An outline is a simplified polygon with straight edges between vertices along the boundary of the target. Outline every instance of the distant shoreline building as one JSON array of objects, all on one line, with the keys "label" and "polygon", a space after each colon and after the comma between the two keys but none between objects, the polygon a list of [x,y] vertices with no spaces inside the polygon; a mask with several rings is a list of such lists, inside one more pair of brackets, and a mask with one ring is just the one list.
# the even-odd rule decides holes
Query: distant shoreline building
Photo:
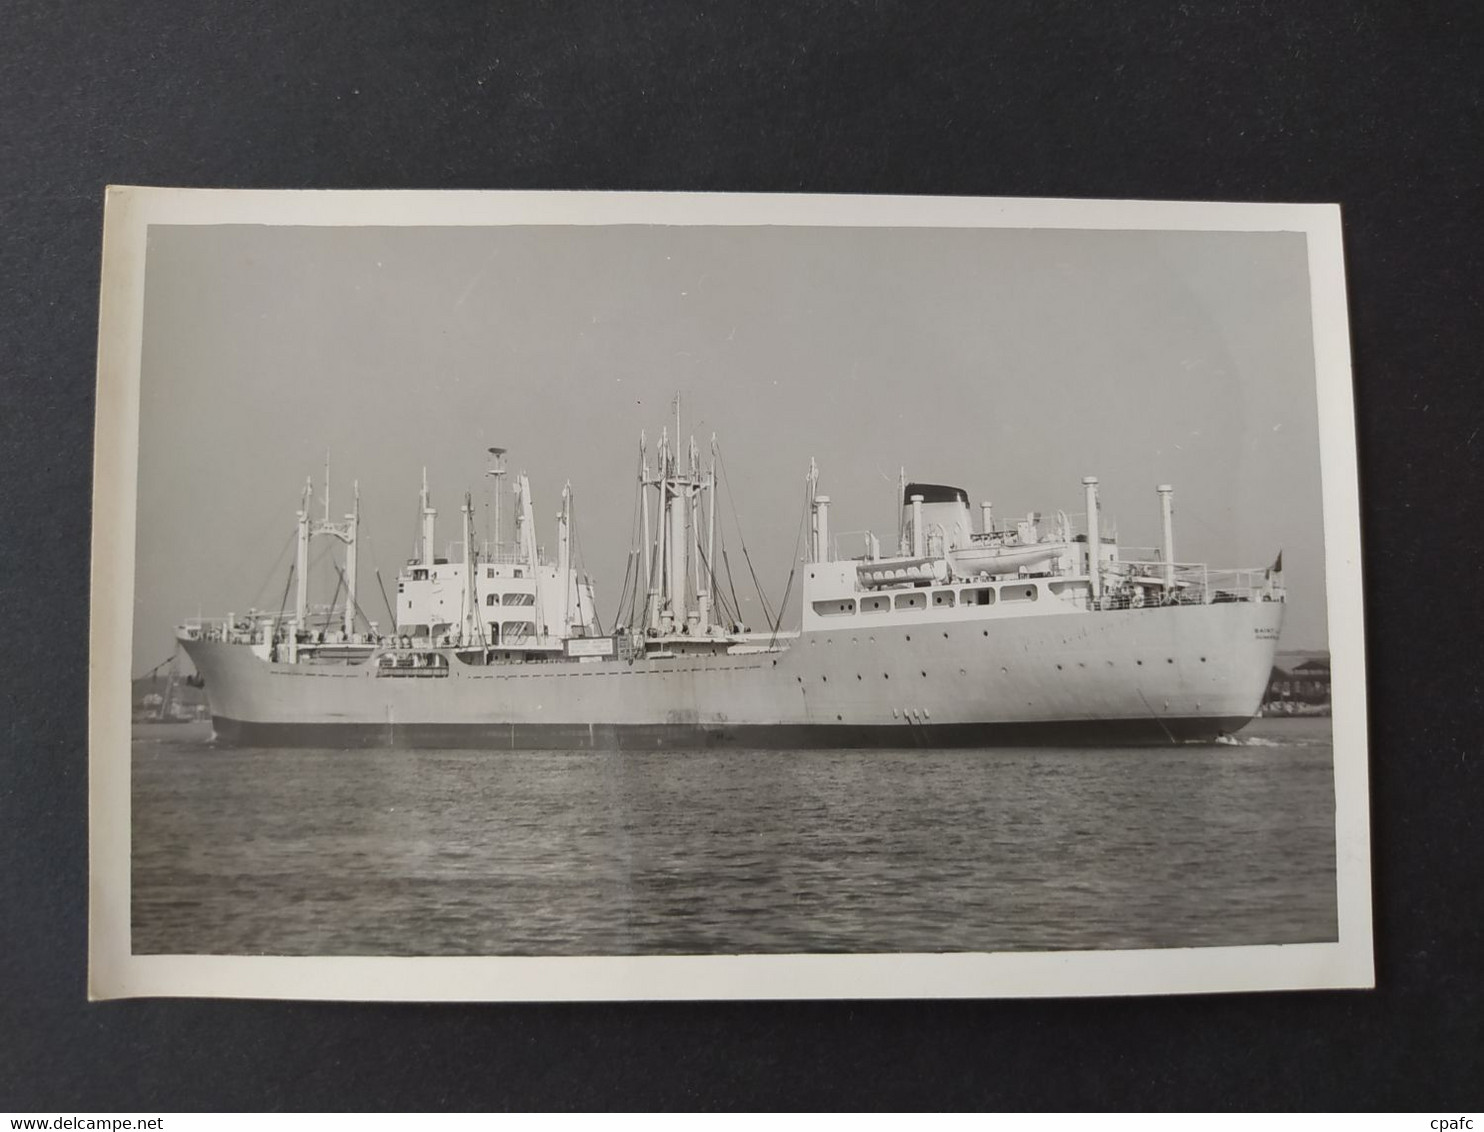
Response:
[{"label": "distant shoreline building", "polygon": [[1331,666],[1328,654],[1307,656],[1289,668],[1275,665],[1271,672],[1261,711],[1262,716],[1312,715],[1327,716],[1331,711]]}]

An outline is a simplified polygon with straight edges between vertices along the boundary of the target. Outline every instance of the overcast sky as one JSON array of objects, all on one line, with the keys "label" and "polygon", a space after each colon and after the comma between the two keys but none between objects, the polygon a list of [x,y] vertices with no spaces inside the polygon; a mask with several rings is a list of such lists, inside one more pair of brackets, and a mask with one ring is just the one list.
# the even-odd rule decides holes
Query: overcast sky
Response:
[{"label": "overcast sky", "polygon": [[458,505],[468,488],[484,525],[486,447],[500,444],[532,479],[541,541],[551,547],[562,483],[572,480],[578,539],[606,621],[612,617],[628,554],[639,430],[657,438],[680,391],[688,434],[717,434],[747,541],[767,593],[776,601],[789,574],[810,456],[817,458],[837,533],[871,528],[895,537],[895,475],[960,485],[1001,514],[1083,510],[1080,477],[1096,473],[1123,542],[1151,546],[1160,539],[1156,483],[1176,485],[1176,558],[1225,566],[1267,566],[1282,548],[1291,600],[1281,648],[1326,646],[1315,387],[1304,238],[1302,234],[657,226],[436,228],[154,227],[149,230],[143,356],[134,663],[136,674],[171,654],[171,627],[186,617],[281,606],[299,490],[332,450],[335,515],[347,510],[352,478],[362,493],[361,607],[388,625],[373,570],[389,587],[414,544],[420,469],[427,465],[443,541],[457,539]]}]

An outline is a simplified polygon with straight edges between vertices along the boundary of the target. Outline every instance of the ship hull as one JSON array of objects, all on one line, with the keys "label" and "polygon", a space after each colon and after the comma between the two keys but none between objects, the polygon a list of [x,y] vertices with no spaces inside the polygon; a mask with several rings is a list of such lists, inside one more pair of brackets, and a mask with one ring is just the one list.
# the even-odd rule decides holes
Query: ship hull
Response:
[{"label": "ship hull", "polygon": [[1251,720],[1248,716],[1186,718],[981,722],[977,723],[888,725],[768,724],[702,726],[682,724],[416,724],[254,723],[213,716],[216,740],[233,746],[278,748],[309,747],[349,750],[365,749],[586,750],[668,750],[735,749],[741,750],[935,748],[1148,746],[1211,741],[1240,729]]},{"label": "ship hull", "polygon": [[479,748],[493,750],[883,747],[1044,745],[1109,746],[1210,740],[1240,728],[1255,715],[1270,672],[1283,612],[1282,603],[1235,602],[1042,616],[966,618],[963,611],[906,625],[856,623],[804,634],[785,651],[477,666],[451,660],[446,676],[414,678],[380,675],[373,664],[282,664],[263,659],[249,646],[182,638],[205,682],[219,741],[250,746]]}]

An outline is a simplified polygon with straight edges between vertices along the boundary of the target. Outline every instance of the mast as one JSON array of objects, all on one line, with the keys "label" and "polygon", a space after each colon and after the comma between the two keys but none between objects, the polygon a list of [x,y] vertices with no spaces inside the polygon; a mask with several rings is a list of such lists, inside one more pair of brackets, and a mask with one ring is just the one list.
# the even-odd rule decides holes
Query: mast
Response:
[{"label": "mast", "polygon": [[571,634],[571,615],[570,522],[571,486],[569,480],[564,486],[562,497],[562,508],[558,516],[558,574],[560,582],[560,635],[564,638]]},{"label": "mast", "polygon": [[824,550],[819,549],[819,507],[818,498],[819,482],[819,464],[815,464],[815,457],[809,456],[809,475],[804,476],[804,489],[809,497],[809,562],[824,562]]},{"label": "mast", "polygon": [[530,570],[534,589],[534,617],[538,641],[545,638],[547,634],[542,596],[542,586],[536,542],[536,532],[529,483],[526,473],[522,472],[517,476],[517,490],[519,494],[519,506],[518,517],[521,545],[520,550]]},{"label": "mast", "polygon": [[426,467],[424,466],[421,498],[422,536],[422,564],[429,567],[434,564],[435,521],[437,512],[430,505],[430,500]]},{"label": "mast", "polygon": [[811,457],[808,485],[812,531],[812,557],[815,562],[827,562],[830,557],[828,515],[829,497],[818,493],[818,470],[815,460]]},{"label": "mast", "polygon": [[898,487],[894,504],[899,519],[898,534],[898,555],[905,557],[909,553],[906,528],[905,509],[907,503],[906,494],[906,479],[904,465],[899,470]]},{"label": "mast", "polygon": [[642,519],[642,536],[641,551],[643,559],[643,576],[646,600],[644,622],[646,629],[657,628],[657,616],[658,592],[655,584],[653,554],[654,548],[650,536],[649,471],[645,433],[641,430],[641,469],[640,488]]},{"label": "mast", "polygon": [[312,493],[312,480],[307,477],[297,517],[296,586],[295,615],[295,631],[302,631],[305,626],[308,610],[308,556],[310,532],[310,524],[308,508]]},{"label": "mast", "polygon": [[487,449],[492,464],[484,474],[495,481],[494,492],[494,509],[493,548],[495,560],[498,560],[501,543],[501,498],[502,482],[507,470],[504,461],[507,449],[498,447],[491,447]]},{"label": "mast", "polygon": [[515,496],[515,530],[514,534],[515,540],[514,556],[517,562],[524,561],[524,556],[526,552],[526,542],[524,516],[524,511],[522,505],[522,475],[518,474],[512,489]]},{"label": "mast", "polygon": [[658,528],[656,542],[656,571],[659,576],[653,618],[653,629],[659,629],[670,578],[667,535],[670,524],[669,519],[670,494],[668,487],[668,431],[664,430],[658,453],[657,485],[659,490],[659,505]]},{"label": "mast", "polygon": [[358,481],[353,481],[353,507],[351,512],[346,515],[347,533],[346,537],[347,549],[346,579],[347,585],[347,601],[343,621],[343,631],[347,639],[353,636],[355,614],[357,607],[357,583],[358,563],[357,544],[359,520],[359,498]]},{"label": "mast", "polygon": [[699,468],[699,452],[693,435],[689,447],[688,504],[687,511],[690,528],[688,546],[692,556],[692,571],[693,587],[697,600],[698,627],[703,634],[707,626],[706,593],[703,581],[700,514],[701,502],[701,482]]},{"label": "mast", "polygon": [[[309,509],[313,495],[312,477],[306,477],[297,516],[295,573],[296,587],[293,626],[290,635],[289,659],[296,659],[298,634],[307,630],[310,610],[308,599],[309,549],[313,538],[329,536],[346,543],[347,551],[344,579],[347,589],[347,603],[342,613],[341,625],[346,638],[354,634],[357,599],[359,504],[358,482],[355,486],[353,507],[341,523],[332,522],[329,516],[332,503],[330,494],[329,459],[327,453],[323,519],[311,519]],[[329,631],[333,610],[328,608],[322,629]]]},{"label": "mast", "polygon": [[672,560],[670,580],[670,599],[675,630],[679,630],[685,623],[687,603],[686,585],[687,569],[687,501],[684,483],[680,474],[678,457],[679,439],[677,432],[675,458],[672,462],[673,488],[670,516],[671,522],[670,543]]},{"label": "mast", "polygon": [[1088,571],[1089,576],[1091,597],[1095,604],[1099,602],[1101,597],[1101,541],[1097,485],[1099,479],[1095,476],[1085,476],[1082,481],[1085,489],[1087,517]]},{"label": "mast", "polygon": [[462,508],[463,574],[461,621],[461,642],[468,646],[475,638],[475,617],[477,607],[475,597],[475,580],[476,562],[472,547],[473,541],[473,511],[471,494],[466,492]]},{"label": "mast", "polygon": [[713,599],[712,590],[715,580],[715,497],[716,475],[716,438],[713,432],[711,439],[711,462],[706,484],[707,516],[707,542],[705,554],[706,584],[704,593],[698,594],[698,601],[701,607],[701,627],[703,632],[710,632],[713,619]]},{"label": "mast", "polygon": [[1162,519],[1162,542],[1163,573],[1167,596],[1173,596],[1175,567],[1174,562],[1172,485],[1162,484],[1156,488],[1160,500]]}]

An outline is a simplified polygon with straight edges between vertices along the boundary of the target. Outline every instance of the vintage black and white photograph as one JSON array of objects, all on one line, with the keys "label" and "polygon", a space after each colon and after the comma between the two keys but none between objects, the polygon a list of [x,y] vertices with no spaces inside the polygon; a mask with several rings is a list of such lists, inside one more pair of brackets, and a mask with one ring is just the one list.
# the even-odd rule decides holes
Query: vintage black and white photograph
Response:
[{"label": "vintage black and white photograph", "polygon": [[1147,993],[1371,984],[1363,666],[1353,430],[1338,211],[1320,206],[569,194],[224,193],[121,189],[109,198],[100,351],[92,693],[93,993],[382,998],[835,997]]}]

